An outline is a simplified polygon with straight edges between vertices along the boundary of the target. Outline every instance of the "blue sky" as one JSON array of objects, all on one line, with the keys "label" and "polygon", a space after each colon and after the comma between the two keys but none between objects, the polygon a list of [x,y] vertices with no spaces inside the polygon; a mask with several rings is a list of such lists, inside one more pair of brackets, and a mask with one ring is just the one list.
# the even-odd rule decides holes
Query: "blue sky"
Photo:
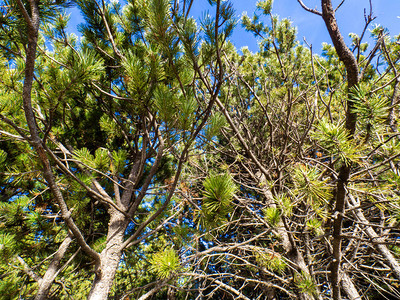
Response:
[{"label": "blue sky", "polygon": [[[289,18],[298,29],[298,40],[302,42],[304,37],[312,46],[315,52],[320,53],[322,42],[330,42],[330,39],[321,17],[307,12],[298,4],[297,0],[275,0],[273,7],[273,14],[277,14],[282,18]],[[369,13],[369,0],[346,0],[336,14],[341,32],[346,38],[351,31],[360,35],[364,26],[364,7]],[[376,18],[373,22],[383,26],[388,29],[391,36],[400,35],[400,0],[372,0],[373,14]],[[258,40],[250,34],[246,32],[238,25],[232,37],[232,41],[238,49],[244,46],[248,46],[251,51],[256,52],[258,48]],[[251,17],[256,7],[257,0],[230,0],[236,10],[236,15],[239,20],[244,10]],[[194,0],[192,15],[196,17],[200,16],[210,8],[207,0]],[[71,13],[71,20],[69,28],[71,32],[76,32],[76,27],[82,20],[78,9],[74,8],[68,13]],[[320,0],[302,0],[308,7],[320,9]],[[339,0],[333,0],[333,4],[336,5],[342,1]],[[351,40],[347,39],[348,43]]]}]

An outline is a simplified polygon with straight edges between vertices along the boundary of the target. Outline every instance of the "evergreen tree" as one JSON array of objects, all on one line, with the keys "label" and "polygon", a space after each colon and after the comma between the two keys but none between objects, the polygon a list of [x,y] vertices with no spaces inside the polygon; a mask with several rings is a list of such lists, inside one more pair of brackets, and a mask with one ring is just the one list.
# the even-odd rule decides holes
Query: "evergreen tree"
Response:
[{"label": "evergreen tree", "polygon": [[[29,182],[32,186],[21,185],[13,197],[6,197],[2,210],[13,217],[2,236],[4,252],[11,253],[14,246],[22,254],[21,246],[15,246],[16,232],[10,228],[19,219],[34,235],[29,239],[51,246],[46,253],[54,251],[56,236],[71,236],[79,248],[86,279],[93,280],[88,299],[105,299],[110,292],[122,255],[157,234],[179,204],[171,201],[185,161],[196,142],[196,137],[205,125],[220,88],[224,74],[220,61],[220,49],[232,29],[232,11],[229,3],[214,2],[217,17],[205,19],[203,33],[198,29],[194,20],[188,17],[191,1],[173,3],[163,0],[129,2],[123,8],[118,2],[90,1],[78,1],[86,22],[81,28],[83,36],[81,45],[74,35],[66,34],[67,16],[60,10],[68,4],[29,0],[6,3],[3,7],[4,35],[10,35],[10,40],[3,41],[3,58],[6,77],[2,89],[2,119],[5,136],[18,145],[19,151],[2,152],[2,158],[14,154],[13,172],[4,166],[7,175],[6,184],[18,187],[18,180]],[[40,285],[46,277],[41,278],[42,270],[53,267],[35,255],[31,258],[28,251],[26,266],[39,264],[40,270],[31,269],[25,272]],[[208,42],[201,48],[199,43],[202,33]],[[48,226],[38,229],[34,228],[40,222]],[[69,293],[65,290],[56,290],[52,294]],[[31,289],[23,293],[28,296],[35,292]],[[212,79],[205,76],[209,71],[213,74]],[[21,241],[22,245],[30,249],[26,241]],[[16,278],[11,270],[7,277]],[[24,218],[30,218],[30,224],[25,224]],[[78,287],[83,289],[86,283],[82,282]],[[46,297],[47,291],[36,298]],[[26,163],[30,168],[22,170]],[[126,262],[135,258],[128,256]],[[58,273],[64,268],[56,268]]]},{"label": "evergreen tree", "polygon": [[[399,90],[399,37],[391,38],[383,27],[372,26],[373,14],[365,15],[365,29],[359,35],[351,34],[351,45],[345,44],[334,14],[341,12],[328,0],[321,0],[321,10],[309,8],[299,0],[298,5],[324,19],[333,44],[324,43],[322,55],[316,55],[310,45],[301,45],[296,39],[296,29],[289,20],[273,15],[273,0],[258,1],[256,15],[242,17],[242,26],[260,40],[260,49],[255,54],[244,48],[238,52],[229,40],[235,24],[233,7],[228,1],[210,0],[210,12],[202,16],[198,25],[190,15],[192,1],[132,0],[123,5],[117,1],[58,1],[16,0],[1,2],[0,35],[1,60],[0,99],[0,291],[5,298],[66,299],[71,298],[108,299],[342,299],[397,299],[400,279],[398,228],[400,205],[398,193],[399,134],[397,127]],[[80,25],[81,39],[67,32],[68,17],[66,9],[73,4],[78,5],[85,21]],[[362,41],[369,29],[374,43],[370,46]]]}]

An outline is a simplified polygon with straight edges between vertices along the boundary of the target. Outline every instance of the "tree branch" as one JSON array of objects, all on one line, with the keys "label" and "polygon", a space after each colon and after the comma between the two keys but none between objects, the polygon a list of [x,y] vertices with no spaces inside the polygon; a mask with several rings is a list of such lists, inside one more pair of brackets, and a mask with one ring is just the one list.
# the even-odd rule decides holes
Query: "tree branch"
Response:
[{"label": "tree branch", "polygon": [[[330,267],[331,272],[332,295],[334,300],[340,300],[340,271],[342,252],[341,253],[342,239],[342,234],[343,218],[345,211],[345,202],[347,191],[346,187],[350,174],[350,166],[344,163],[340,169],[336,189],[336,197],[335,206],[333,214],[333,240],[332,244],[333,250],[333,256]],[[322,17],[325,23],[332,41],[340,60],[344,63],[347,73],[348,90],[359,82],[358,65],[355,57],[345,43],[338,26],[335,15],[335,11],[333,10],[331,0],[321,0],[322,8]],[[346,121],[345,126],[349,133],[349,139],[353,139],[356,127],[357,115],[353,111],[353,102],[348,98],[347,102]]]},{"label": "tree branch", "polygon": [[302,1],[303,0],[297,0],[298,2],[302,7],[304,9],[309,12],[313,13],[317,15],[322,16],[322,13],[315,9],[312,9],[306,6]]},{"label": "tree branch", "polygon": [[45,150],[40,139],[37,127],[36,120],[33,110],[32,103],[31,94],[33,83],[36,55],[40,20],[38,3],[34,0],[30,0],[31,9],[32,13],[31,22],[28,27],[28,43],[25,68],[25,75],[23,87],[23,106],[28,127],[31,135],[30,142],[36,151],[37,153],[43,168],[43,175],[47,182],[51,191],[57,202],[60,208],[62,217],[84,251],[98,263],[100,259],[99,254],[95,251],[86,243],[85,239],[71,217],[71,213],[55,180],[50,163]]}]

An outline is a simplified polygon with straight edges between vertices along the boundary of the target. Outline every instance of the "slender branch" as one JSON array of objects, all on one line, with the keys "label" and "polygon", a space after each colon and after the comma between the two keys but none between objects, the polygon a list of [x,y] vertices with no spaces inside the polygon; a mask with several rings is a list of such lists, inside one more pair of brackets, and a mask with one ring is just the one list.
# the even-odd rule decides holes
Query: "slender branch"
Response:
[{"label": "slender branch", "polygon": [[122,59],[126,59],[124,57],[118,49],[112,34],[111,31],[110,27],[108,23],[104,11],[105,13],[105,5],[104,0],[102,0],[102,9],[96,0],[95,2],[99,9],[99,11],[105,25],[109,39],[112,45],[114,51],[117,55],[119,57]]},{"label": "slender branch", "polygon": [[302,1],[303,0],[297,0],[298,2],[302,7],[302,8],[311,13],[313,13],[317,15],[322,16],[322,13],[315,9],[312,9],[306,6]]},{"label": "slender branch", "polygon": [[21,264],[23,268],[23,272],[40,284],[42,280],[42,278],[33,271],[29,266],[20,256],[16,256],[16,258],[20,264]]},{"label": "slender branch", "polygon": [[36,56],[40,20],[38,3],[34,0],[30,0],[31,11],[32,13],[31,24],[28,23],[28,45],[26,53],[25,75],[23,87],[23,106],[28,127],[31,135],[30,142],[36,151],[43,167],[43,175],[47,182],[51,191],[55,198],[60,208],[62,217],[69,228],[76,238],[77,241],[84,251],[98,263],[100,258],[98,253],[91,248],[86,242],[81,232],[71,217],[71,213],[55,180],[49,160],[47,156],[46,151],[39,136],[35,116],[33,111],[31,95],[33,82]]},{"label": "slender branch", "polygon": [[121,100],[134,101],[134,99],[130,98],[123,97],[116,95],[111,94],[105,91],[95,83],[94,82],[93,80],[91,83],[97,90],[98,90],[105,95],[116,99]]},{"label": "slender branch", "polygon": [[39,285],[38,291],[35,297],[35,300],[42,300],[47,299],[50,289],[56,277],[60,270],[59,267],[60,263],[73,239],[68,235],[60,245],[45,273]]},{"label": "slender branch", "polygon": [[342,6],[345,1],[346,0],[342,0],[340,4],[335,8],[335,13],[336,13],[338,9]]},{"label": "slender branch", "polygon": [[[29,142],[30,141],[30,137],[29,137],[24,133],[25,129],[19,127],[12,121],[5,116],[1,114],[0,115],[0,119],[12,127],[18,132],[23,139]],[[3,134],[6,134],[10,136],[14,136],[16,138],[20,138],[20,137],[13,135],[9,133],[3,132]]]},{"label": "slender branch", "polygon": [[141,238],[135,240],[130,243],[123,246],[124,249],[131,247],[143,241],[157,232],[162,228],[170,221],[178,216],[183,210],[183,208],[180,208],[178,211],[159,224],[156,228],[142,236]]}]

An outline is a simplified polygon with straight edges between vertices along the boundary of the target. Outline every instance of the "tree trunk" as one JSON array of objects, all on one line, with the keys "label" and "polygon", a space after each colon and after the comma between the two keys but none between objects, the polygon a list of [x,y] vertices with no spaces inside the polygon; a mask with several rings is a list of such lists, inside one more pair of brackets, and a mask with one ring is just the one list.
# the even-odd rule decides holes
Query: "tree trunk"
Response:
[{"label": "tree trunk", "polygon": [[110,290],[113,284],[115,276],[122,254],[122,246],[124,239],[124,233],[129,222],[125,216],[120,212],[116,211],[113,207],[109,209],[110,215],[110,220],[108,226],[108,232],[105,249],[100,253],[100,262],[96,267],[95,278],[90,292],[88,298],[90,300],[103,300],[107,299]]},{"label": "tree trunk", "polygon": [[48,294],[53,283],[59,271],[60,263],[73,239],[68,235],[61,244],[58,250],[55,254],[45,274],[39,283],[39,287],[36,297],[35,295],[35,300],[42,300],[47,299]]},{"label": "tree trunk", "polygon": [[342,271],[341,286],[347,296],[348,299],[351,300],[360,300],[362,299],[360,295],[354,285],[351,279],[347,273]]},{"label": "tree trunk", "polygon": [[[280,237],[281,241],[281,245],[284,249],[289,260],[294,263],[297,267],[299,272],[303,272],[304,274],[309,275],[311,279],[312,277],[309,270],[306,264],[303,256],[296,246],[295,241],[290,236],[286,228],[282,218],[276,226],[276,231]],[[268,188],[264,188],[263,191],[268,206],[276,207],[273,197],[272,193]],[[308,294],[303,292],[298,294],[298,299],[302,300],[322,299],[319,295],[320,293],[314,297]],[[262,174],[260,177],[259,175],[260,182],[267,183],[265,178]],[[264,186],[268,186],[266,183]]]},{"label": "tree trunk", "polygon": [[[357,218],[361,223],[366,225],[365,231],[371,240],[377,243],[376,248],[386,261],[396,278],[400,281],[400,264],[389,250],[385,244],[386,240],[378,235],[373,228],[369,226],[369,222],[364,215],[364,214],[360,208],[358,208],[353,211]],[[353,208],[359,205],[351,195],[350,198]]]},{"label": "tree trunk", "polygon": [[[345,209],[346,195],[346,187],[350,174],[350,165],[343,163],[343,166],[340,168],[336,191],[336,201],[333,216],[333,240],[332,244],[333,250],[333,256],[330,267],[331,273],[332,297],[336,300],[340,300],[340,269],[342,253],[341,249],[342,245],[342,226]],[[321,0],[322,10],[322,17],[325,23],[339,58],[345,65],[347,76],[348,90],[359,82],[358,67],[356,59],[345,43],[343,38],[339,30],[331,0]],[[357,115],[352,110],[354,104],[349,98],[347,101],[346,122],[345,126],[349,133],[349,139],[353,138],[356,127]]]}]

